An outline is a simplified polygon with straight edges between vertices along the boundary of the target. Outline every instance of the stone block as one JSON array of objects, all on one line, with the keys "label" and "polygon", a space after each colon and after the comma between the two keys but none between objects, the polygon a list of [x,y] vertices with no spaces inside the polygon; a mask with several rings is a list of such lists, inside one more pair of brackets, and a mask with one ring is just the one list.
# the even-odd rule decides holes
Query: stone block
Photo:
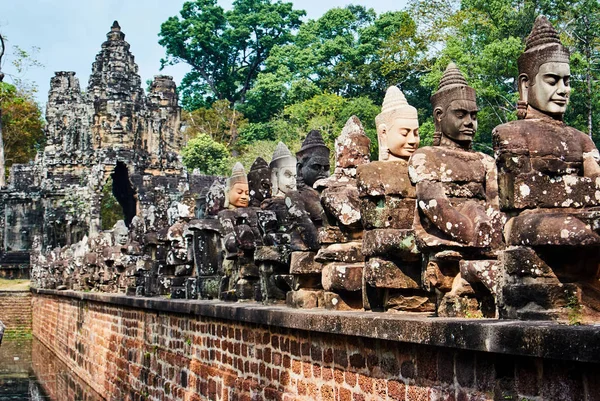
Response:
[{"label": "stone block", "polygon": [[525,212],[509,220],[505,227],[505,233],[508,245],[543,246],[600,246],[600,236],[591,229],[600,223],[600,211],[569,213],[549,211],[536,210],[529,212]]},{"label": "stone block", "polygon": [[364,270],[365,282],[374,287],[382,288],[411,289],[417,289],[421,288],[420,284],[421,280],[421,271],[419,263],[405,264],[400,267],[394,262],[378,258],[370,258],[365,264]]},{"label": "stone block", "polygon": [[504,269],[506,274],[523,278],[530,277],[535,279],[540,278],[549,279],[553,281],[557,280],[556,276],[549,265],[543,260],[539,256],[532,248],[518,246],[520,247],[512,247],[499,253],[499,259]]},{"label": "stone block", "polygon": [[459,261],[445,261],[429,260],[427,264],[424,276],[424,287],[427,289],[431,289],[435,288],[443,292],[449,292],[452,288],[453,281],[459,272]]},{"label": "stone block", "polygon": [[497,291],[499,283],[498,281],[502,276],[502,272],[499,264],[497,260],[460,260],[459,265],[462,278],[466,280],[470,283],[474,283],[481,282],[493,295],[497,295]]},{"label": "stone block", "polygon": [[314,260],[317,262],[331,262],[335,261],[340,262],[348,262],[352,263],[365,261],[362,252],[362,242],[354,241],[354,242],[331,244],[320,249],[317,253]]},{"label": "stone block", "polygon": [[361,199],[361,212],[363,227],[366,229],[390,228],[399,229],[411,229],[413,223],[416,204],[415,199],[406,199],[395,196],[386,196],[382,197],[370,197]]},{"label": "stone block", "polygon": [[286,296],[286,304],[291,307],[296,308],[303,308],[305,309],[316,308],[323,304],[323,290],[307,290],[301,289],[297,291],[289,291]]},{"label": "stone block", "polygon": [[254,255],[254,259],[257,263],[261,261],[275,262],[282,264],[288,264],[290,260],[290,251],[289,247],[282,245],[277,246],[258,246],[255,250]]},{"label": "stone block", "polygon": [[507,285],[503,286],[503,303],[507,306],[518,309],[534,311],[548,310],[566,307],[570,299],[576,299],[580,291],[578,286],[574,284],[527,284]]},{"label": "stone block", "polygon": [[406,290],[402,290],[388,289],[385,298],[385,304],[384,306],[386,310],[393,310],[409,312],[435,312],[435,304],[433,295],[426,293],[423,291],[417,293],[411,292],[406,292]]},{"label": "stone block", "polygon": [[319,228],[318,234],[318,240],[320,244],[324,244],[343,243],[363,239],[363,232],[362,227],[358,230],[350,230],[344,229],[343,231],[340,227],[334,226],[327,226]]},{"label": "stone block", "polygon": [[322,284],[324,289],[330,291],[351,291],[349,292],[360,291],[362,288],[362,277],[364,265],[363,263],[355,264],[333,263],[329,263],[324,266],[322,272]]},{"label": "stone block", "polygon": [[413,155],[410,160],[409,174],[412,182],[417,183],[424,181],[441,182],[475,182],[484,183],[486,172],[483,160],[486,157],[492,159],[477,152],[466,152],[462,150],[457,150],[446,147],[432,147],[419,148]]},{"label": "stone block", "polygon": [[186,290],[185,286],[180,286],[174,287],[175,286],[171,287],[170,292],[171,299],[186,299]]},{"label": "stone block", "polygon": [[364,234],[362,251],[365,256],[370,256],[397,257],[407,261],[415,261],[420,259],[420,254],[416,245],[414,231],[409,229],[376,229],[367,231]]},{"label": "stone block", "polygon": [[358,196],[358,191],[353,180],[349,180],[348,184],[343,186],[339,185],[327,188],[321,193],[321,203],[324,209],[340,223],[345,226],[355,226],[360,225],[361,217],[361,208]]},{"label": "stone block", "polygon": [[316,253],[307,251],[307,252],[291,252],[290,273],[293,274],[306,274],[319,273],[322,271],[323,265],[319,263],[314,260]]},{"label": "stone block", "polygon": [[357,167],[357,186],[360,197],[368,197],[390,195],[394,195],[406,198],[416,198],[415,188],[410,181],[408,173],[408,162],[401,160],[395,160],[393,161],[376,161],[363,165]]},{"label": "stone block", "polygon": [[600,180],[572,175],[554,176],[544,175],[540,173],[532,172],[527,174],[513,175],[509,173],[499,173],[499,187],[501,206],[504,210],[535,208],[576,208],[596,206],[600,205]]},{"label": "stone block", "polygon": [[360,298],[348,296],[343,297],[339,294],[333,292],[325,291],[323,293],[323,302],[320,306],[328,310],[362,310],[362,303]]},{"label": "stone block", "polygon": [[195,277],[191,277],[187,279],[186,284],[186,299],[197,299],[198,297],[198,291],[197,278]]}]

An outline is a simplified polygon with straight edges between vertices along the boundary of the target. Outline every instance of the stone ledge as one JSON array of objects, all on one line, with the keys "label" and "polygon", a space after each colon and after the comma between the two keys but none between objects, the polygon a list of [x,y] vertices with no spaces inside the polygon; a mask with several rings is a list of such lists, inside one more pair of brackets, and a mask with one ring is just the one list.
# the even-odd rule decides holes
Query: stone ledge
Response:
[{"label": "stone ledge", "polygon": [[47,295],[163,312],[186,314],[294,329],[403,342],[475,351],[600,363],[600,325],[578,326],[569,326],[551,322],[531,322],[488,319],[431,318],[424,315],[365,312],[346,312],[317,309],[293,309],[283,306],[267,306],[255,303],[231,303],[207,300],[178,300],[136,297],[114,294],[32,289],[33,294]]}]

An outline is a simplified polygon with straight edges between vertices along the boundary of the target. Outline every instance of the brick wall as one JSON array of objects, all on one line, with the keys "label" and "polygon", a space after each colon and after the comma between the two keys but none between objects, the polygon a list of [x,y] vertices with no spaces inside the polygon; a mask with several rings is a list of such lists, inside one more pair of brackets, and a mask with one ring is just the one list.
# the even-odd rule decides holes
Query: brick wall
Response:
[{"label": "brick wall", "polygon": [[[318,328],[306,326],[307,330],[287,327],[297,325],[299,320],[311,321],[327,311],[291,312],[287,322],[285,315],[269,314],[267,307],[257,307],[257,315],[252,318],[243,306],[217,306],[213,309],[237,321],[192,312],[194,304],[162,300],[152,305],[173,305],[172,309],[127,306],[143,301],[124,297],[73,297],[38,294],[34,296],[34,335],[57,355],[89,385],[108,400],[336,400],[348,401],[388,400],[542,400],[600,400],[600,370],[597,361],[585,363],[530,356],[518,356],[462,349],[465,345],[451,348],[351,335],[324,333]],[[389,333],[377,333],[373,335],[393,336],[395,330],[404,330],[408,327],[425,328],[417,318],[405,325],[389,326]],[[335,316],[339,331],[352,331],[343,324],[346,315],[338,312]],[[591,358],[597,358],[597,346],[590,343]],[[256,316],[261,316],[271,324],[255,322]],[[540,344],[531,344],[528,352],[539,350]],[[453,329],[460,342],[464,339],[459,329]],[[449,342],[456,340],[454,334],[446,333]],[[365,325],[375,328],[376,324],[365,319]],[[407,336],[415,338],[422,334],[407,332]],[[176,313],[177,308],[187,309],[189,313]],[[494,341],[488,337],[488,347],[493,347]],[[530,338],[525,329],[521,337]],[[459,322],[457,328],[469,326]],[[485,335],[495,337],[494,330]],[[575,336],[566,341],[578,341]]]},{"label": "brick wall", "polygon": [[30,332],[32,327],[31,293],[28,291],[0,291],[0,321],[2,321],[6,327],[6,336],[9,332],[16,333]]}]

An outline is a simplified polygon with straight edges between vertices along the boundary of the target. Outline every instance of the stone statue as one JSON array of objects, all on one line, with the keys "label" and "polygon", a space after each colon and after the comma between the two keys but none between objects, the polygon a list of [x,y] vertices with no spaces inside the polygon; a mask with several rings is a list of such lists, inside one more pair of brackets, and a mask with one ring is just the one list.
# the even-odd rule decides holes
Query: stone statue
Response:
[{"label": "stone statue", "polygon": [[420,140],[417,110],[408,104],[405,97],[398,87],[392,86],[387,89],[383,103],[381,113],[375,118],[379,145],[379,160],[382,161],[403,159],[407,161],[418,147]]},{"label": "stone statue", "polygon": [[330,151],[326,146],[322,138],[321,133],[317,130],[311,130],[304,141],[301,148],[296,154],[298,160],[297,167],[297,182],[299,189],[303,183],[311,189],[317,180],[327,178],[330,173],[330,160],[329,162]]},{"label": "stone statue", "polygon": [[249,206],[249,193],[248,180],[243,165],[237,161],[232,170],[232,176],[227,180],[226,195],[226,207],[230,209],[245,207]]},{"label": "stone statue", "polygon": [[[438,313],[442,315],[459,315],[480,308],[480,304],[472,299],[461,298],[459,294],[471,293],[470,284],[475,284],[476,277],[483,277],[485,285],[494,296],[495,283],[486,263],[476,263],[477,260],[494,258],[484,252],[501,246],[502,240],[502,223],[498,209],[497,174],[493,158],[482,153],[472,151],[471,146],[477,127],[477,108],[475,90],[469,86],[456,65],[450,63],[443,75],[438,90],[431,98],[436,129],[433,146],[418,149],[409,160],[409,172],[411,181],[415,184],[418,210],[415,220],[415,233],[423,251],[430,262],[435,263],[430,267],[448,271],[444,275],[451,277],[452,286],[445,289],[452,298],[446,297],[438,307]],[[451,261],[439,260],[437,255],[448,256],[440,246],[456,251]],[[464,281],[465,276],[471,278],[469,283]]]},{"label": "stone statue", "polygon": [[248,180],[250,200],[250,206],[255,207],[259,207],[264,200],[272,197],[271,171],[266,161],[259,156],[252,165],[248,174]]},{"label": "stone statue", "polygon": [[518,59],[519,74],[518,83],[520,97],[517,120],[496,127],[493,134],[499,177],[499,190],[501,206],[512,218],[506,223],[504,235],[510,248],[503,252],[504,269],[503,302],[500,312],[503,317],[529,319],[550,318],[566,319],[569,313],[567,304],[581,308],[583,319],[600,315],[598,303],[598,268],[600,241],[597,211],[589,208],[600,205],[598,177],[600,173],[598,149],[587,135],[565,124],[562,120],[568,104],[570,92],[569,52],[561,43],[558,34],[545,17],[539,15],[526,42],[525,52]]},{"label": "stone statue", "polygon": [[272,178],[271,177],[273,197],[283,197],[290,192],[296,190],[296,158],[292,155],[287,147],[284,143],[279,142],[274,152],[270,165]]}]

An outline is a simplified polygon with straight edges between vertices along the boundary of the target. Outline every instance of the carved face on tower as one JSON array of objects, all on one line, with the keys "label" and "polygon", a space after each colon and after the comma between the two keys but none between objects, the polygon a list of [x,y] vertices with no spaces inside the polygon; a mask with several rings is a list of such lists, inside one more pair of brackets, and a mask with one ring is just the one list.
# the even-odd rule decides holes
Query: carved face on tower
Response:
[{"label": "carved face on tower", "polygon": [[298,160],[297,167],[297,179],[311,188],[317,180],[329,177],[330,173],[330,164],[329,160],[330,152],[326,146],[319,131],[311,130],[302,145],[301,150],[295,154]]},{"label": "carved face on tower", "polygon": [[539,16],[536,20],[531,33],[527,39],[525,52],[518,58],[519,74],[518,80],[520,97],[519,108],[519,117],[524,118],[527,112],[523,109],[526,105],[556,119],[561,120],[566,110],[571,89],[570,82],[569,51],[561,44],[558,34],[545,17]]},{"label": "carved face on tower", "polygon": [[292,191],[296,190],[296,166],[297,162],[295,157],[290,152],[286,145],[281,142],[279,142],[274,152],[270,165],[272,173],[273,192],[277,195],[287,194]]},{"label": "carved face on tower", "polygon": [[247,207],[249,204],[249,190],[247,177],[243,165],[239,162],[233,167],[232,176],[228,179],[226,193],[227,193],[228,207],[231,208],[236,208]]},{"label": "carved face on tower", "polygon": [[431,97],[437,138],[433,145],[452,146],[456,145],[464,149],[470,149],[475,134],[477,129],[477,115],[478,109],[476,103],[476,98],[474,89],[469,87],[465,79],[454,63],[450,63],[445,71],[439,86],[438,91]]},{"label": "carved face on tower", "polygon": [[396,86],[388,87],[382,107],[382,112],[376,117],[376,121],[379,147],[379,160],[395,160],[402,159],[407,160],[414,152],[418,148],[420,140],[418,118],[416,109],[408,104],[403,94]]},{"label": "carved face on tower", "polygon": [[125,224],[123,220],[118,220],[115,224],[113,228],[113,235],[114,243],[117,245],[123,245],[127,244],[129,231]]}]

